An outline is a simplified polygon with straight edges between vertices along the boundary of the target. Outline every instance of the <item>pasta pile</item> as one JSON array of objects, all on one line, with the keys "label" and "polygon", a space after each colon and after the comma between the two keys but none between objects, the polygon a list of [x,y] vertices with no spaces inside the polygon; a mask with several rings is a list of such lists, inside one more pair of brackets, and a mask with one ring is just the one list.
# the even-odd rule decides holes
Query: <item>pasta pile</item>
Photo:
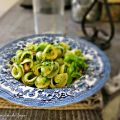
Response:
[{"label": "pasta pile", "polygon": [[82,53],[79,49],[73,49],[67,44],[63,42],[54,44],[45,42],[41,42],[43,43],[37,43],[35,44],[31,43],[27,43],[25,47],[22,49],[21,50],[17,50],[16,55],[11,58],[12,63],[11,66],[11,73],[14,78],[23,82],[25,85],[40,88],[61,88],[67,85],[71,85],[74,81],[82,76],[85,72],[85,71],[88,67],[87,63],[86,65],[86,60]]}]

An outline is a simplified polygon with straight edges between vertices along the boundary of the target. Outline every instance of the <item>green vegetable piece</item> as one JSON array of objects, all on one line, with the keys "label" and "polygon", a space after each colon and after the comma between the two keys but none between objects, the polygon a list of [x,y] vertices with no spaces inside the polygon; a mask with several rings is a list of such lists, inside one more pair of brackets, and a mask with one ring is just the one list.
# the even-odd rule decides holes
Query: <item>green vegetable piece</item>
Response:
[{"label": "green vegetable piece", "polygon": [[11,73],[14,78],[19,79],[23,76],[23,69],[21,65],[16,65],[18,64],[14,63],[13,66]]},{"label": "green vegetable piece", "polygon": [[68,68],[68,65],[67,64],[63,64],[60,68],[60,73],[66,73]]},{"label": "green vegetable piece", "polygon": [[42,88],[40,89],[47,88],[50,84],[50,80],[45,77],[40,76],[38,77],[37,78],[35,82],[35,86],[38,88]]},{"label": "green vegetable piece", "polygon": [[74,62],[78,65],[77,66],[83,69],[87,69],[88,65],[84,62],[86,61],[84,57],[80,57],[73,54],[68,54],[70,55],[66,55],[64,59],[64,61],[70,63]]},{"label": "green vegetable piece", "polygon": [[67,83],[68,87],[71,83],[72,85],[72,79],[71,75],[68,74],[68,78]]},{"label": "green vegetable piece", "polygon": [[34,72],[29,72],[25,74],[22,78],[23,83],[26,85],[30,86],[34,85],[35,81],[37,77],[32,73]]},{"label": "green vegetable piece", "polygon": [[75,70],[76,72],[76,63],[72,62],[72,63],[68,69],[68,73],[70,74],[74,72]]},{"label": "green vegetable piece", "polygon": [[76,66],[77,68],[76,63],[72,62],[72,63],[68,69],[67,72],[68,70],[68,75],[69,75],[67,83],[67,85],[70,85],[72,82],[72,76],[71,76],[74,71],[76,71]]},{"label": "green vegetable piece", "polygon": [[64,61],[67,62],[71,63],[72,62],[76,61],[77,60],[76,55],[72,54],[67,54],[69,55],[65,55]]},{"label": "green vegetable piece", "polygon": [[79,57],[74,54],[69,54],[64,56],[66,57],[64,58],[65,62],[75,62],[79,63],[79,61],[82,62],[80,61],[84,62],[85,60],[85,58],[83,57]]},{"label": "green vegetable piece", "polygon": [[43,42],[39,44],[36,49],[37,53],[39,51],[45,51],[43,50],[47,47],[48,43],[47,42]]},{"label": "green vegetable piece", "polygon": [[84,70],[86,70],[88,67],[87,63],[86,65],[86,60],[85,59],[81,59],[80,56],[76,62],[78,66],[79,67]]},{"label": "green vegetable piece", "polygon": [[80,78],[81,77],[81,73],[79,72],[73,72],[71,76],[73,78]]}]

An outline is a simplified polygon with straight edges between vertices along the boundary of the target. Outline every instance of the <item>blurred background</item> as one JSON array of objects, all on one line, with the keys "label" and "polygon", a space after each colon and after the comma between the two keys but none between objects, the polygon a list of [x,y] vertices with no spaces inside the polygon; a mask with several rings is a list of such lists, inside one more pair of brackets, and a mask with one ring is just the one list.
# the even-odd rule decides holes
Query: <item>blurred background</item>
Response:
[{"label": "blurred background", "polygon": [[[120,120],[120,53],[119,55],[120,47],[120,0],[108,0],[107,8],[109,5],[109,8],[111,12],[112,20],[109,16],[108,11],[106,12],[105,0],[96,0],[97,1],[94,5],[94,6],[90,11],[89,9],[92,4],[94,0],[32,0],[0,0],[0,47],[1,47],[17,38],[19,38],[27,35],[45,33],[57,33],[78,36],[84,36],[84,38],[89,40],[94,39],[93,44],[98,39],[107,43],[106,41],[110,39],[111,33],[112,35],[110,42],[109,40],[109,45],[106,45],[105,53],[106,53],[110,60],[112,70],[110,78],[101,91],[102,95],[102,96],[99,97],[103,99],[102,100],[97,102],[102,102],[102,114],[103,120]],[[100,37],[100,39],[98,35],[93,35],[92,32],[93,28],[102,34]],[[114,28],[115,26],[115,33],[111,32]],[[86,35],[84,29],[87,29],[87,33]],[[97,45],[102,48],[99,44],[101,42],[98,42]],[[88,10],[88,13],[85,17],[85,14]],[[114,27],[110,27],[114,25]]]}]

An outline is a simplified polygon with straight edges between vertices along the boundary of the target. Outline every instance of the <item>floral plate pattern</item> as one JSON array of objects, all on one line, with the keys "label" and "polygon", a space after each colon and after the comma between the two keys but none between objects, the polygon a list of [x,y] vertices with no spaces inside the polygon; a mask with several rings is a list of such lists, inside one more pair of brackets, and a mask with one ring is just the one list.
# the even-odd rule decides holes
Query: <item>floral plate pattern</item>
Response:
[{"label": "floral plate pattern", "polygon": [[[34,35],[19,39],[7,45],[0,49],[0,97],[4,98],[12,102],[23,105],[35,107],[52,107],[61,106],[73,103],[78,102],[92,95],[96,92],[102,88],[105,83],[109,78],[110,72],[110,66],[109,61],[106,55],[98,48],[94,45],[88,42],[82,38],[73,38],[65,36],[53,34],[43,34],[39,35]],[[72,84],[71,86],[63,88],[47,89],[40,89],[26,86],[22,83],[21,82],[14,79],[11,74],[10,69],[8,66],[10,61],[10,58],[15,55],[16,50],[21,49],[25,46],[26,43],[31,42],[35,43],[44,42],[42,41],[47,42],[54,43],[65,42],[71,46],[72,48],[76,48],[81,49],[81,50],[85,56],[86,56],[89,67],[86,72],[86,74]]]}]

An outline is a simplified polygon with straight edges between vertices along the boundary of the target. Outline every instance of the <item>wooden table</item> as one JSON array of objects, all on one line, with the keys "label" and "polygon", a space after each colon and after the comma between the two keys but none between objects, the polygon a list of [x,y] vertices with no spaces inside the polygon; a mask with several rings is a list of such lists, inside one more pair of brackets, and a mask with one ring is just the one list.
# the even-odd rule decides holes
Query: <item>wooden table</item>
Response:
[{"label": "wooden table", "polygon": [[[60,110],[58,111],[54,110],[50,110],[24,109],[0,109],[0,120],[43,120],[86,120],[101,120],[101,114],[99,110],[65,110],[67,111]],[[10,42],[18,38],[29,35],[34,34],[33,23],[33,17],[32,10],[26,10],[22,8],[18,5],[16,5],[6,14],[1,18],[0,19],[0,47],[1,47]],[[112,67],[112,72],[111,77],[115,76],[119,71],[120,69],[119,64],[120,66],[120,59],[118,55],[119,55],[120,47],[119,48],[120,43],[119,38],[120,25],[118,24],[117,23],[116,35],[113,41],[112,46],[109,50],[106,51],[107,55],[109,56]],[[70,19],[70,15],[68,14],[67,13],[66,19],[67,33],[71,35],[82,35],[81,28],[80,30],[80,25],[75,23]],[[109,27],[105,24],[100,24],[103,28],[107,28]],[[114,53],[114,58],[113,56]]]}]

